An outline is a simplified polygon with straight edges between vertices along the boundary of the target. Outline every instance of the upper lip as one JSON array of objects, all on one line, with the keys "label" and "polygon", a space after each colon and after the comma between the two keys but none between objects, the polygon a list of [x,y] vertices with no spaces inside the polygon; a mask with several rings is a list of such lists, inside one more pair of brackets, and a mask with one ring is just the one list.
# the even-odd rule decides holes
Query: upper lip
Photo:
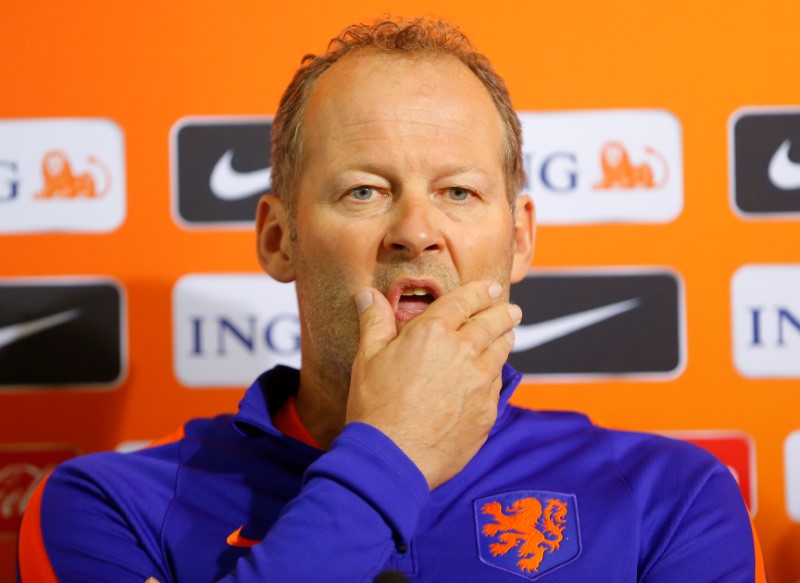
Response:
[{"label": "upper lip", "polygon": [[441,287],[434,281],[423,279],[402,279],[394,282],[390,287],[387,297],[392,307],[393,311],[397,312],[400,298],[404,291],[411,288],[425,288],[435,300],[442,295]]}]

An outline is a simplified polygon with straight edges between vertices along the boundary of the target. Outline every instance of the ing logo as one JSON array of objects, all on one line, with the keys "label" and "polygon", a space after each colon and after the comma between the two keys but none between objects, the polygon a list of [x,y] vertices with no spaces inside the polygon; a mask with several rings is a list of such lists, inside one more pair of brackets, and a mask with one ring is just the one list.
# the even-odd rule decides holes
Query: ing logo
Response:
[{"label": "ing logo", "polygon": [[732,278],[731,295],[734,363],[739,373],[748,378],[800,378],[800,287],[800,264],[749,264],[739,268]]},{"label": "ing logo", "polygon": [[537,203],[537,222],[542,225],[617,223],[665,223],[676,219],[683,207],[683,158],[681,121],[667,110],[588,110],[560,112],[523,112],[519,114],[523,135],[523,155],[527,178],[525,188]]},{"label": "ing logo", "polygon": [[64,151],[54,150],[46,153],[42,162],[42,168],[43,188],[34,195],[34,199],[51,199],[98,198],[107,194],[111,185],[111,173],[108,166],[94,156],[87,157],[87,165],[101,173],[103,181],[99,189],[94,175],[89,171],[78,174],[74,173],[68,158]]},{"label": "ing logo", "polygon": [[126,178],[124,132],[113,120],[98,118],[0,119],[0,234],[52,232],[103,233],[115,230],[124,222],[126,211]]},{"label": "ing logo", "polygon": [[182,277],[173,288],[173,337],[175,374],[182,384],[192,388],[211,387],[240,387],[249,383],[266,369],[281,364],[300,368],[300,332],[297,303],[293,285],[282,284],[260,274],[230,274],[189,274]]},{"label": "ing logo", "polygon": [[645,151],[659,166],[660,176],[657,181],[653,165],[646,161],[636,164],[632,163],[629,153],[623,144],[619,142],[608,142],[603,145],[600,156],[601,160],[602,176],[601,180],[593,185],[593,190],[626,189],[642,188],[647,189],[655,189],[664,187],[668,181],[669,175],[668,165],[665,157],[652,147],[645,147]]},{"label": "ing logo", "polygon": [[17,196],[19,192],[19,187],[18,166],[14,161],[6,160],[0,160],[0,203],[4,202],[13,201]]},{"label": "ing logo", "polygon": [[573,495],[553,492],[535,491],[517,491],[481,499],[475,502],[475,518],[478,531],[480,558],[486,564],[532,579],[572,561],[580,554],[580,540],[578,528],[576,499]]}]

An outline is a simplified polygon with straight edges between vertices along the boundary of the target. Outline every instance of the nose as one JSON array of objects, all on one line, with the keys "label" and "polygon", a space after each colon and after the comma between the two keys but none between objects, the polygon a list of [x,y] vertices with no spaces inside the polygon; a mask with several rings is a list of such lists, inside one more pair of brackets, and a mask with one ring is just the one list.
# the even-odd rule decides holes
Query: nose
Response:
[{"label": "nose", "polygon": [[390,212],[390,223],[384,239],[384,248],[394,253],[404,253],[413,258],[426,252],[443,250],[444,242],[439,221],[438,210],[428,196],[413,196],[408,194],[398,198]]}]

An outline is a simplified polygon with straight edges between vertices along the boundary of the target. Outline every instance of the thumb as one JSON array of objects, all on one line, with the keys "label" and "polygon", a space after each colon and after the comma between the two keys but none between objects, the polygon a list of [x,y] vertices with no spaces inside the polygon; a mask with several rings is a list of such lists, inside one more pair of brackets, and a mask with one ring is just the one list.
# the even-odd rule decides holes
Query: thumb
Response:
[{"label": "thumb", "polygon": [[397,336],[394,313],[386,297],[374,288],[364,288],[356,293],[354,297],[359,317],[360,337],[360,351],[370,356],[382,348]]}]

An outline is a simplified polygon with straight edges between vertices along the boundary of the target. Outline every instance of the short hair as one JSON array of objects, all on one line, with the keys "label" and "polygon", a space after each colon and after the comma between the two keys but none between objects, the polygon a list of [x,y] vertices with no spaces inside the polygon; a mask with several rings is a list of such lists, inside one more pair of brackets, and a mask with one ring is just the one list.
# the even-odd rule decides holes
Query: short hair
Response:
[{"label": "short hair", "polygon": [[321,75],[344,56],[356,50],[369,49],[413,56],[452,56],[464,63],[486,87],[501,117],[505,135],[502,157],[507,195],[512,207],[525,182],[525,173],[522,156],[522,136],[520,122],[513,108],[506,85],[485,56],[475,50],[468,38],[455,26],[447,22],[421,17],[407,20],[388,18],[378,21],[371,25],[357,24],[349,26],[330,42],[324,56],[306,55],[282,97],[272,125],[272,191],[286,206],[291,217],[296,209],[295,193],[301,169],[303,143],[302,139],[304,113],[312,91]]}]

